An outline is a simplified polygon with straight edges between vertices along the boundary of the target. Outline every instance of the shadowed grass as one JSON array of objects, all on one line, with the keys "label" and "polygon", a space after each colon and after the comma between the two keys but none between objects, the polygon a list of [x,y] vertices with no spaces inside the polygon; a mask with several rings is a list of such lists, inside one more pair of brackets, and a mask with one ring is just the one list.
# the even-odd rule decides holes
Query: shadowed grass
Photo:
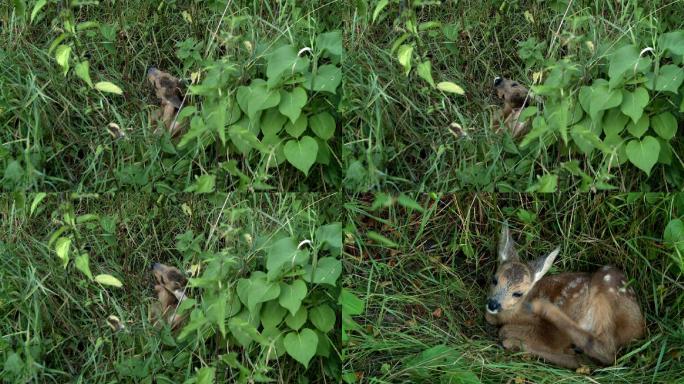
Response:
[{"label": "shadowed grass", "polygon": [[[346,204],[351,227],[355,234],[348,246],[345,267],[345,286],[365,301],[365,314],[354,318],[361,326],[346,347],[346,369],[364,378],[361,382],[397,383],[402,382],[558,382],[676,382],[681,379],[684,366],[681,355],[684,338],[682,323],[684,284],[680,267],[670,258],[673,250],[661,240],[664,228],[670,219],[680,217],[684,211],[683,196],[635,195],[565,195],[548,197],[529,195],[457,194],[438,197],[417,196],[425,212],[410,211],[398,205],[373,211],[369,209],[371,197],[365,195]],[[522,259],[526,260],[546,254],[558,245],[562,249],[550,273],[569,271],[592,271],[605,264],[612,264],[623,270],[631,280],[645,314],[648,329],[646,337],[622,351],[615,366],[593,369],[590,377],[544,363],[524,354],[505,351],[498,344],[495,328],[484,322],[484,307],[491,277],[496,267],[496,247],[501,223],[508,219]],[[370,231],[380,234],[397,246],[382,245]]]}]

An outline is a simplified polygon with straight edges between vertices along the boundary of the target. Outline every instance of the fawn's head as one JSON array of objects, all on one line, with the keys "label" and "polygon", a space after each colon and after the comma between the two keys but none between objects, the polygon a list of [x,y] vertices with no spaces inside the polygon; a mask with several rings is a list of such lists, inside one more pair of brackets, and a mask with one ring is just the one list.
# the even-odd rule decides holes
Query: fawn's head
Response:
[{"label": "fawn's head", "polygon": [[486,307],[488,313],[495,315],[501,312],[515,308],[533,287],[546,273],[550,268],[559,251],[559,247],[551,253],[532,262],[521,262],[515,248],[515,244],[509,232],[508,227],[504,224],[498,246],[498,268],[491,281],[491,286]]},{"label": "fawn's head", "polygon": [[147,69],[147,79],[152,86],[156,95],[163,103],[167,103],[177,108],[181,108],[182,101],[180,96],[183,88],[183,82],[167,73],[159,70],[153,66]]},{"label": "fawn's head", "polygon": [[185,296],[184,290],[187,283],[187,280],[183,274],[177,268],[168,266],[160,263],[154,263],[152,267],[152,271],[156,281],[155,290],[162,307],[162,311],[164,312],[171,307],[175,307]]},{"label": "fawn's head", "polygon": [[497,97],[514,108],[520,108],[526,105],[530,101],[528,97],[528,89],[517,82],[513,80],[500,77],[496,77],[494,81],[494,90]]}]

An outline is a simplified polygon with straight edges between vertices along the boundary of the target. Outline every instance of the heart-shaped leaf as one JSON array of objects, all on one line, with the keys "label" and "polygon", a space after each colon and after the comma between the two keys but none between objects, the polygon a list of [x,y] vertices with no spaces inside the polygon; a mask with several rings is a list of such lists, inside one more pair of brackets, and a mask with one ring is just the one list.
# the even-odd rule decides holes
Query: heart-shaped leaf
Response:
[{"label": "heart-shaped leaf", "polygon": [[649,115],[645,114],[635,123],[631,121],[627,124],[627,129],[630,134],[639,139],[648,129],[650,125]]},{"label": "heart-shaped leaf", "polygon": [[333,257],[326,257],[319,259],[315,269],[310,265],[306,265],[304,268],[306,273],[302,276],[305,281],[320,284],[327,284],[335,286],[338,279],[342,271],[341,261]]},{"label": "heart-shaped leaf", "polygon": [[308,125],[308,117],[302,114],[294,123],[288,121],[285,125],[285,129],[288,134],[297,139],[306,129]]},{"label": "heart-shaped leaf", "polygon": [[284,341],[285,348],[288,354],[303,365],[308,368],[308,363],[315,354],[316,352],[318,342],[318,338],[315,332],[310,329],[306,328],[298,332],[290,332],[285,336]]},{"label": "heart-shaped leaf", "polygon": [[292,284],[280,283],[281,292],[279,298],[280,305],[285,308],[294,316],[300,308],[302,300],[306,297],[307,291],[306,283],[302,279],[297,279]]},{"label": "heart-shaped leaf", "polygon": [[649,101],[649,95],[647,90],[642,87],[638,87],[633,93],[626,90],[622,90],[623,97],[622,98],[622,102],[620,106],[622,113],[630,117],[635,124],[639,121],[643,114],[643,110]]},{"label": "heart-shaped leaf", "polygon": [[94,86],[90,77],[89,70],[89,62],[86,60],[83,61],[78,63],[74,65],[74,71],[77,76],[88,84],[91,88],[94,87]]},{"label": "heart-shaped leaf", "polygon": [[323,112],[309,117],[309,124],[314,132],[319,137],[324,140],[328,140],[332,138],[334,134],[335,128],[335,119],[327,112]]},{"label": "heart-shaped leaf", "polygon": [[669,112],[664,112],[651,117],[651,125],[656,132],[659,136],[666,140],[671,140],[675,135],[678,127],[676,118]]},{"label": "heart-shaped leaf", "polygon": [[400,64],[403,66],[405,75],[408,75],[411,69],[412,58],[413,46],[406,44],[400,46],[397,51],[397,58]]},{"label": "heart-shaped leaf", "polygon": [[658,39],[658,48],[664,51],[666,50],[676,55],[684,55],[684,30],[677,30],[677,31],[666,33],[661,35]]},{"label": "heart-shaped leaf", "polygon": [[305,324],[308,317],[308,310],[304,307],[300,307],[298,311],[294,315],[288,314],[285,320],[286,324],[293,330],[298,330]]},{"label": "heart-shaped leaf", "polygon": [[599,113],[604,110],[619,106],[622,102],[622,92],[618,89],[610,89],[607,82],[603,79],[599,79],[594,81],[591,87],[584,86],[580,90],[579,97],[580,103],[585,111],[589,114],[592,120],[596,121]]},{"label": "heart-shaped leaf", "polygon": [[313,308],[309,312],[309,318],[314,325],[320,330],[325,333],[331,331],[334,327],[336,319],[335,311],[326,304],[323,304]]},{"label": "heart-shaped leaf", "polygon": [[626,153],[630,162],[649,175],[652,168],[657,161],[660,150],[660,145],[657,139],[651,136],[646,136],[641,140],[636,139],[629,142],[626,147]]},{"label": "heart-shaped leaf", "polygon": [[307,175],[309,170],[314,163],[315,162],[318,150],[318,145],[315,139],[308,136],[304,136],[299,140],[291,140],[286,143],[284,147],[284,153],[287,160],[290,163],[295,167]]},{"label": "heart-shaped leaf", "polygon": [[309,74],[307,75],[307,79],[304,84],[305,88],[315,91],[323,91],[335,94],[337,89],[341,82],[342,76],[342,72],[340,68],[334,65],[328,64],[319,67],[315,75]]},{"label": "heart-shaped leaf", "polygon": [[278,108],[281,114],[288,117],[290,121],[294,124],[300,116],[302,108],[306,105],[307,99],[306,91],[300,87],[296,87],[290,92],[283,90],[280,91],[281,96],[280,103]]},{"label": "heart-shaped leaf", "polygon": [[671,65],[666,65],[660,68],[658,74],[655,78],[655,82],[654,89],[657,91],[668,91],[673,93],[677,93],[679,88],[684,80],[684,69],[676,65],[670,64]]}]

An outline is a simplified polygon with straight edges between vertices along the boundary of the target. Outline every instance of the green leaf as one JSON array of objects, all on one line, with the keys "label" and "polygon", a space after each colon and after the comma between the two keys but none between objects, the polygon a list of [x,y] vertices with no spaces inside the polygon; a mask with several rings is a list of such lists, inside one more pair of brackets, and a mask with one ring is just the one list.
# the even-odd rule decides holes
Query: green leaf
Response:
[{"label": "green leaf", "polygon": [[365,305],[364,301],[359,298],[353,293],[346,288],[342,288],[340,295],[339,302],[342,307],[342,313],[351,316],[360,315],[364,313],[365,309],[364,310]]},{"label": "green leaf", "polygon": [[650,60],[644,58],[640,58],[640,53],[638,48],[633,45],[625,45],[614,52],[611,56],[609,64],[609,74],[611,87],[614,87],[625,74],[630,75],[635,71],[644,71],[650,64]]},{"label": "green leaf", "polygon": [[335,256],[340,254],[342,247],[342,225],[339,221],[331,224],[325,225],[318,228],[315,233],[315,237],[316,241],[324,245],[324,249],[330,249],[332,254]]},{"label": "green leaf", "polygon": [[240,299],[247,307],[250,313],[254,313],[255,308],[259,304],[279,297],[280,293],[280,287],[278,283],[271,282],[267,281],[266,275],[262,272],[257,271],[252,273],[249,279],[239,279],[237,287],[237,292]]},{"label": "green leaf", "polygon": [[286,324],[293,330],[298,330],[305,324],[308,317],[308,310],[304,307],[300,307],[297,312],[293,316],[292,314],[288,314],[285,320]]},{"label": "green leaf", "polygon": [[380,0],[376,6],[374,10],[372,19],[373,23],[374,23],[382,10],[388,5],[389,1],[390,0]]},{"label": "green leaf", "polygon": [[316,46],[317,50],[322,51],[326,51],[330,53],[330,54],[339,58],[343,53],[342,36],[342,32],[338,30],[333,31],[321,34],[316,38]]},{"label": "green leaf", "polygon": [[87,253],[83,253],[76,257],[74,261],[75,261],[75,265],[77,269],[83,273],[91,280],[93,280],[93,276],[89,267],[89,256]]},{"label": "green leaf", "polygon": [[90,77],[89,70],[89,61],[85,60],[78,63],[74,66],[74,71],[77,76],[84,81],[92,88],[94,87],[94,86]]},{"label": "green leaf", "polygon": [[411,68],[413,47],[412,45],[404,44],[399,47],[397,51],[397,58],[400,64],[403,66],[405,75],[409,75]]},{"label": "green leaf", "polygon": [[241,154],[246,155],[249,153],[252,148],[256,148],[260,150],[264,150],[264,147],[253,132],[238,123],[229,127],[228,132],[232,142]]},{"label": "green leaf", "polygon": [[667,91],[677,94],[679,88],[684,80],[684,68],[681,68],[676,65],[671,64],[661,67],[655,79],[655,84],[654,89],[657,91]]},{"label": "green leaf", "polygon": [[[557,102],[550,101],[546,103],[544,110],[545,117],[548,124],[548,128],[553,131],[559,132],[564,143],[567,143],[568,137],[568,123],[570,118],[569,114],[571,113],[570,102],[569,98],[564,98]],[[525,121],[521,116],[518,120]]]},{"label": "green leaf", "polygon": [[[308,68],[309,64],[308,58],[302,58],[298,56],[296,48],[291,45],[283,45],[268,55],[266,72],[268,79],[268,84],[270,88],[279,83],[282,78],[290,76],[296,73],[302,73]],[[247,112],[243,107],[243,111]]]},{"label": "green leaf", "polygon": [[307,104],[307,95],[305,90],[300,87],[296,87],[290,92],[283,90],[280,91],[280,102],[278,108],[281,114],[288,117],[293,124],[299,119],[302,108]]},{"label": "green leaf", "polygon": [[248,116],[250,120],[254,120],[259,111],[265,110],[279,105],[280,101],[280,92],[276,89],[269,89],[267,83],[261,79],[254,79],[249,86],[239,86],[236,94],[236,98],[238,104],[244,113]]},{"label": "green leaf", "polygon": [[663,51],[668,51],[676,55],[684,55],[684,30],[679,30],[663,34],[658,38],[658,44],[659,48]]},{"label": "green leaf", "polygon": [[224,337],[226,334],[225,324],[226,312],[226,304],[228,300],[228,292],[224,291],[219,295],[211,297],[207,297],[205,300],[207,319],[209,322],[215,324],[219,329],[219,330]]},{"label": "green leaf", "polygon": [[315,162],[318,150],[318,145],[315,139],[308,136],[304,136],[299,140],[291,140],[286,143],[284,147],[284,153],[288,162],[308,176],[308,171]]},{"label": "green leaf", "polygon": [[639,139],[648,129],[650,125],[650,120],[648,114],[643,114],[639,120],[635,123],[630,120],[627,126],[627,129],[630,134]]},{"label": "green leaf", "polygon": [[680,219],[672,219],[667,225],[664,231],[664,240],[674,246],[684,246],[684,222]]},{"label": "green leaf", "polygon": [[652,168],[657,161],[660,150],[660,145],[656,138],[650,136],[646,136],[641,140],[636,139],[629,142],[626,147],[626,153],[630,162],[649,175]]},{"label": "green leaf", "polygon": [[185,384],[195,383],[193,384],[213,384],[215,380],[215,367],[203,367],[197,371],[197,373],[194,378],[188,379]]},{"label": "green leaf", "polygon": [[32,24],[34,20],[34,19],[40,10],[46,5],[47,1],[48,0],[38,0],[34,6],[34,7],[31,13],[30,19],[30,23]]},{"label": "green leaf", "polygon": [[666,140],[671,140],[675,135],[678,127],[676,118],[669,112],[664,112],[657,115],[651,117],[651,125],[657,134],[661,137]]},{"label": "green leaf", "polygon": [[405,194],[400,194],[397,199],[397,203],[406,208],[410,211],[415,210],[419,212],[424,212],[425,210],[419,203],[411,198]]},{"label": "green leaf", "polygon": [[325,257],[319,259],[315,269],[309,264],[304,267],[306,273],[301,277],[308,282],[318,284],[326,284],[336,286],[337,281],[342,271],[342,266],[341,261],[333,257]]},{"label": "green leaf", "polygon": [[340,68],[331,64],[327,64],[319,67],[315,75],[315,76],[309,74],[304,84],[306,88],[315,91],[323,91],[335,94],[337,89],[341,82],[342,78],[342,72]]},{"label": "green leaf", "polygon": [[537,176],[537,182],[529,187],[526,192],[551,193],[557,192],[558,186],[558,175],[552,174],[547,173],[542,176]]},{"label": "green leaf", "polygon": [[323,304],[312,308],[309,312],[309,318],[316,328],[317,328],[323,332],[326,333],[330,332],[334,327],[336,320],[336,315],[334,310],[330,308],[327,304]]},{"label": "green leaf", "polygon": [[382,235],[376,232],[371,230],[366,233],[366,236],[370,239],[386,247],[393,248],[398,248],[399,246],[397,243]]},{"label": "green leaf", "polygon": [[622,92],[618,89],[610,89],[607,82],[603,79],[599,79],[594,81],[591,87],[583,86],[580,90],[579,97],[580,103],[583,108],[590,116],[592,120],[596,121],[598,116],[601,111],[619,106],[622,102]]},{"label": "green leaf", "polygon": [[59,45],[55,51],[55,58],[57,62],[63,69],[63,74],[66,75],[69,69],[69,59],[71,51],[71,47],[67,45]]},{"label": "green leaf", "polygon": [[61,237],[56,240],[55,245],[55,251],[57,255],[62,261],[63,266],[65,269],[69,261],[69,250],[71,242],[71,238],[65,237]]},{"label": "green leaf", "polygon": [[624,129],[629,119],[628,117],[621,113],[620,109],[614,108],[611,109],[604,115],[602,127],[604,132],[607,137],[609,136],[611,137],[618,136]]},{"label": "green leaf", "polygon": [[113,93],[115,94],[122,95],[122,91],[119,87],[114,84],[110,82],[106,82],[102,81],[104,82],[99,82],[95,84],[95,88],[103,92]]},{"label": "green leaf", "polygon": [[441,82],[437,84],[437,88],[442,91],[447,92],[453,93],[461,95],[464,95],[465,93],[462,87],[452,82]]},{"label": "green leaf", "polygon": [[292,284],[280,283],[280,295],[278,301],[280,305],[288,310],[294,316],[300,308],[302,301],[307,296],[307,287],[305,282],[300,279],[296,279]]},{"label": "green leaf", "polygon": [[630,117],[635,124],[641,119],[645,106],[648,105],[649,99],[648,91],[642,87],[638,87],[634,92],[630,92],[624,89],[622,91],[623,96],[621,105],[619,106],[622,113]]},{"label": "green leaf", "polygon": [[430,60],[425,60],[417,65],[416,70],[418,75],[427,82],[434,88],[435,87],[435,83],[431,72],[431,64]]},{"label": "green leaf", "polygon": [[117,287],[122,287],[122,283],[116,278],[108,274],[101,274],[96,276],[95,276],[94,280],[99,283],[103,285],[105,285]]},{"label": "green leaf", "polygon": [[[274,328],[278,326],[281,322],[287,313],[287,309],[283,308],[276,300],[272,300],[267,302],[263,307],[261,313],[261,322],[264,329]],[[281,298],[282,296],[282,284],[281,286]]]},{"label": "green leaf", "polygon": [[278,109],[274,108],[270,108],[264,113],[262,115],[260,126],[261,130],[263,133],[264,137],[270,137],[275,136],[282,130],[283,126],[288,119],[280,113]]},{"label": "green leaf", "polygon": [[315,354],[318,342],[318,338],[315,332],[310,329],[306,328],[298,332],[290,332],[285,336],[284,341],[285,348],[288,354],[307,368],[311,359]]},{"label": "green leaf", "polygon": [[298,138],[306,129],[308,125],[308,119],[306,115],[303,114],[293,123],[289,121],[285,124],[285,131],[294,138]]},{"label": "green leaf", "polygon": [[194,192],[198,194],[205,193],[211,193],[215,191],[215,185],[216,175],[204,174],[200,176],[195,176],[195,182],[186,188],[185,188],[184,192]]},{"label": "green leaf", "polygon": [[35,195],[31,205],[30,210],[29,216],[32,216],[35,211],[39,205],[44,199],[48,195],[44,192],[40,192]]},{"label": "green leaf", "polygon": [[272,281],[283,271],[287,272],[295,266],[298,265],[302,265],[308,262],[309,256],[308,251],[301,250],[297,249],[296,241],[293,238],[287,237],[274,242],[268,249],[266,259],[266,265],[268,272],[268,279]]},{"label": "green leaf", "polygon": [[309,117],[309,124],[312,129],[317,136],[324,140],[329,140],[334,136],[335,128],[335,120],[331,114],[327,112],[323,112]]}]

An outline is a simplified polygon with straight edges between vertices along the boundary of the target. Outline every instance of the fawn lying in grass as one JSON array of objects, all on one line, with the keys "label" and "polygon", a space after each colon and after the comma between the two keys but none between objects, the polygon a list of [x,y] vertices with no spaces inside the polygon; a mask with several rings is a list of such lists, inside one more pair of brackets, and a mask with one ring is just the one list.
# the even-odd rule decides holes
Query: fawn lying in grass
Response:
[{"label": "fawn lying in grass", "polygon": [[514,139],[524,136],[529,130],[529,122],[525,120],[520,120],[520,112],[532,101],[528,89],[518,83],[518,82],[500,77],[496,77],[494,81],[494,90],[498,98],[503,101],[503,107],[495,113],[492,120],[494,129],[498,131],[505,129],[509,131]]},{"label": "fawn lying in grass", "polygon": [[498,253],[498,268],[492,280],[490,293],[486,307],[486,319],[489,323],[500,326],[499,335],[505,349],[520,349],[563,367],[576,368],[588,359],[603,365],[614,364],[619,349],[634,340],[643,336],[645,325],[641,310],[632,288],[626,287],[627,278],[615,267],[605,266],[593,273],[564,273],[545,277],[560,249],[555,250],[548,255],[530,263],[521,262],[515,249],[515,245],[506,225],[502,230]]},{"label": "fawn lying in grass", "polygon": [[152,121],[161,120],[172,138],[176,136],[184,129],[184,124],[179,123],[176,116],[183,106],[183,84],[179,79],[157,69],[151,66],[147,72],[147,76],[148,80],[153,87],[156,95],[160,102],[160,109],[152,114]]},{"label": "fawn lying in grass", "polygon": [[181,302],[186,299],[185,291],[187,280],[183,274],[177,268],[158,263],[154,263],[152,267],[152,272],[156,281],[155,289],[158,299],[158,306],[153,309],[153,316],[157,321],[162,320],[171,326],[171,330],[177,330],[183,325],[186,315],[178,315],[177,310]]}]

